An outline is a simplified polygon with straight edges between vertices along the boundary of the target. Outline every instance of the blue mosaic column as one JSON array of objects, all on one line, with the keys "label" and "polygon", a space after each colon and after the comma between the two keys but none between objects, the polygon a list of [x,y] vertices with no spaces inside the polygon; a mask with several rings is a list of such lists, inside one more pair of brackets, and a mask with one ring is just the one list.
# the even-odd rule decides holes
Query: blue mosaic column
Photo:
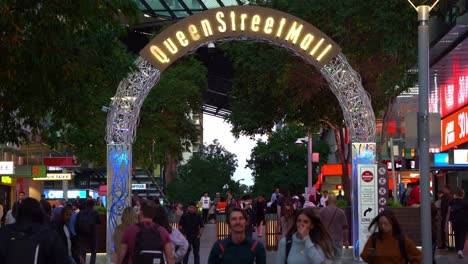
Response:
[{"label": "blue mosaic column", "polygon": [[123,211],[126,207],[131,206],[131,184],[132,162],[132,144],[121,144],[119,145],[107,145],[107,231],[106,250],[108,263],[110,263],[110,258],[114,249],[113,239],[112,239],[115,228],[120,222]]},{"label": "blue mosaic column", "polygon": [[351,198],[352,222],[352,239],[350,244],[352,245],[354,250],[353,255],[355,260],[360,260],[359,251],[360,253],[359,247],[364,247],[364,245],[359,245],[360,212],[359,211],[360,191],[358,188],[359,175],[358,170],[358,164],[367,165],[375,164],[376,156],[376,143],[352,143],[352,171],[351,182],[352,194]]}]

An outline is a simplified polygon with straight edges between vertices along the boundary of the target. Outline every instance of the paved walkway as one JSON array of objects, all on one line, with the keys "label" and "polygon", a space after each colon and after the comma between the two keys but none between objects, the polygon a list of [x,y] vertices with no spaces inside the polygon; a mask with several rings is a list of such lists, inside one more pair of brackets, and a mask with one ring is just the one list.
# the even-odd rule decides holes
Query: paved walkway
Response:
[{"label": "paved walkway", "polygon": [[[207,224],[205,227],[205,231],[203,237],[202,235],[200,250],[200,264],[206,264],[209,256],[210,251],[212,246],[216,240],[216,224]],[[465,247],[465,259],[459,259],[457,256],[455,251],[437,250],[436,255],[436,262],[444,264],[459,263],[468,263],[468,247]],[[360,262],[352,260],[352,252],[350,249],[344,251],[343,259],[339,262],[337,261],[336,263],[348,264],[353,263],[360,263]],[[276,251],[267,251],[267,264],[274,264],[276,259]],[[97,264],[102,264],[106,263],[104,254],[98,256]],[[265,234],[260,240],[265,246]],[[191,254],[189,262],[191,264],[193,264],[193,254]],[[254,233],[254,238],[257,239],[257,235],[258,234]]]}]

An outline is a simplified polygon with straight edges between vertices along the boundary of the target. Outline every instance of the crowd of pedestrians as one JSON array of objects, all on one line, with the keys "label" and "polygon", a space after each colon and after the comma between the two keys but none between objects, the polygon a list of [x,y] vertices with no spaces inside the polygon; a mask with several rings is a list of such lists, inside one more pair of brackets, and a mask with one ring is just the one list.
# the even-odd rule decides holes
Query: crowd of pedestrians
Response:
[{"label": "crowd of pedestrians", "polygon": [[[206,192],[198,202],[189,203],[186,209],[182,203],[175,203],[170,209],[150,200],[134,200],[132,206],[124,209],[120,223],[116,228],[112,238],[113,246],[112,263],[122,264],[169,263],[187,264],[193,253],[193,264],[200,264],[200,241],[204,234],[205,225],[218,215],[224,215],[229,229],[229,236],[214,243],[209,254],[208,264],[227,263],[266,263],[265,247],[260,240],[264,233],[266,214],[276,214],[280,239],[275,263],[340,263],[344,249],[350,246],[349,227],[345,212],[337,206],[337,201],[343,199],[343,194],[324,191],[319,195],[308,195],[281,193],[277,187],[268,201],[262,196],[253,197],[246,195],[237,200],[230,192],[223,195],[217,192],[212,200]],[[42,196],[39,201],[20,193],[10,212],[12,220],[4,219],[0,232],[0,263],[64,263],[77,264],[85,263],[87,252],[91,253],[89,263],[94,264],[96,260],[96,225],[101,224],[96,205],[103,207],[102,201],[87,197],[85,201],[78,198],[73,201],[60,200],[53,206]],[[391,210],[385,210],[375,217],[369,227],[370,236],[362,251],[361,258],[368,263],[421,263],[422,257],[414,242],[405,234]],[[433,249],[447,247],[447,224],[451,224],[454,231],[457,255],[462,258],[468,223],[468,203],[464,198],[463,189],[453,192],[448,184],[439,195],[439,200],[432,204]],[[410,195],[419,188],[413,184],[407,201],[417,201],[417,197]],[[0,213],[6,210],[0,201]]]}]

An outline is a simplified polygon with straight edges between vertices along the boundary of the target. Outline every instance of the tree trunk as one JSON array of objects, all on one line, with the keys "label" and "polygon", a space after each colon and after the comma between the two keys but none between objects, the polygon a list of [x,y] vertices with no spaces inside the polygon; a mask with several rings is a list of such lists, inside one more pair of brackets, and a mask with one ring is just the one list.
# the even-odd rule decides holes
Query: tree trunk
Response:
[{"label": "tree trunk", "polygon": [[348,172],[348,168],[351,156],[351,151],[350,144],[346,144],[343,130],[338,127],[330,122],[330,121],[325,119],[321,119],[321,121],[326,123],[333,129],[337,146],[342,166],[342,176],[341,176],[344,193],[344,197],[346,201],[351,202],[351,185],[350,176]]}]

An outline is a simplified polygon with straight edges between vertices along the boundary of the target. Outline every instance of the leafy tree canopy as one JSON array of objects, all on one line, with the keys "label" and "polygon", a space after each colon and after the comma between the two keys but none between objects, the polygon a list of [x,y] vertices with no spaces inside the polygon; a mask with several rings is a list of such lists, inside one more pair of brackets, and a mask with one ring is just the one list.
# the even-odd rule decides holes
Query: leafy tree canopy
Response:
[{"label": "leafy tree canopy", "polygon": [[[302,192],[307,185],[307,147],[305,144],[299,146],[295,144],[297,139],[303,137],[307,134],[307,130],[300,126],[291,124],[279,128],[273,132],[266,142],[259,140],[251,153],[251,157],[248,161],[247,166],[253,171],[254,181],[253,192],[256,194],[270,194],[277,186],[282,190],[289,190],[291,193]],[[318,152],[320,155],[320,162],[314,165],[315,168],[326,163],[330,150],[328,145],[325,141],[313,139],[313,152]],[[314,172],[313,183],[315,183],[317,176]]]},{"label": "leafy tree canopy", "polygon": [[232,177],[237,167],[237,160],[236,155],[229,152],[216,140],[208,145],[204,145],[199,153],[195,153],[190,160],[184,165],[178,166],[177,179],[168,185],[168,194],[171,200],[176,201],[180,201],[184,203],[188,203],[192,201],[197,201],[207,191],[212,198],[216,192],[222,193],[224,184],[228,184],[229,188],[233,194],[239,193],[240,187],[239,183],[233,180]]},{"label": "leafy tree canopy", "polygon": [[[407,74],[407,70],[416,64],[417,48],[417,23],[414,11],[407,2],[398,0],[380,1],[376,0],[362,1],[355,0],[343,1],[301,0],[294,1],[279,0],[258,0],[251,3],[280,10],[301,18],[319,28],[339,44],[353,67],[361,76],[363,85],[371,97],[374,110],[379,116],[393,98],[412,84],[413,78]],[[282,121],[303,123],[308,127],[320,126],[318,119],[325,118],[337,124],[342,125],[342,111],[338,102],[317,70],[283,49],[264,44],[257,43],[250,45],[243,43],[229,43],[222,46],[232,61],[235,71],[235,77],[231,104],[232,114],[228,119],[233,126],[233,133],[237,136],[241,134],[249,135],[268,133],[274,125]]]}]

